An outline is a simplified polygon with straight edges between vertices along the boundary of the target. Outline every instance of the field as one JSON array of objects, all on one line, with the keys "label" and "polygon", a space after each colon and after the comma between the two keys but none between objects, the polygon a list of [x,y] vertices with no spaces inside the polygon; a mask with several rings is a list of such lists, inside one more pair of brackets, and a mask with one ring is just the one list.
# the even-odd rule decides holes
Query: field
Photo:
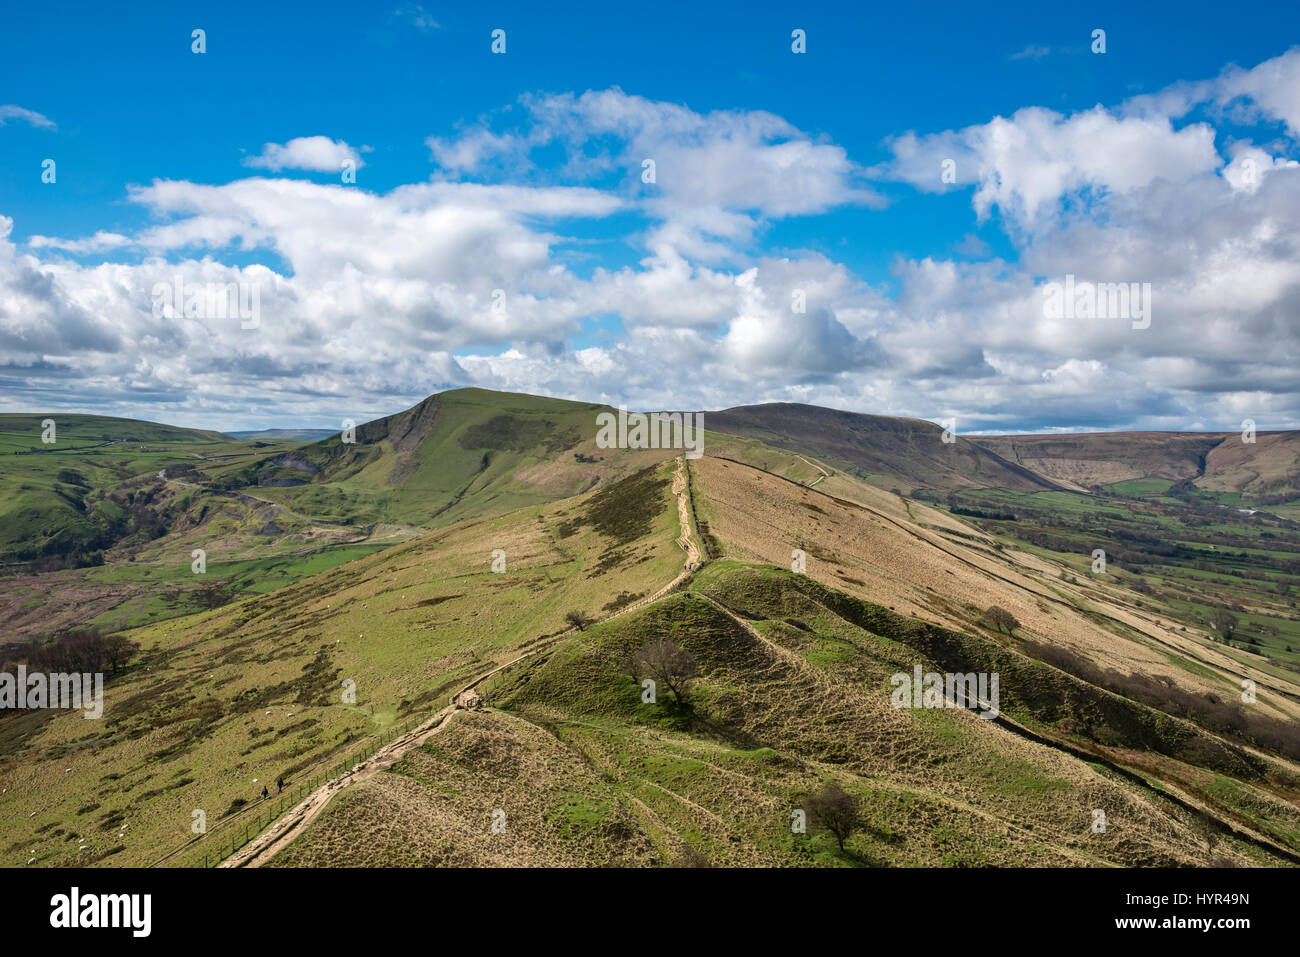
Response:
[{"label": "field", "polygon": [[[14,522],[1,607],[10,663],[83,639],[87,628],[124,637],[138,649],[108,677],[102,721],[45,709],[0,717],[0,853],[10,865],[201,866],[607,866],[1244,866],[1300,863],[1300,633],[1293,600],[1300,573],[1300,529],[1276,507],[1247,508],[1258,488],[1211,489],[1181,474],[1201,438],[1152,442],[1137,470],[1094,488],[1074,464],[1051,479],[963,445],[926,488],[906,481],[930,459],[890,468],[868,432],[913,449],[938,437],[927,424],[862,416],[853,440],[827,446],[825,431],[788,442],[767,412],[726,416],[705,435],[705,457],[689,462],[672,449],[598,449],[594,440],[597,405],[459,389],[357,429],[356,442],[275,435],[245,439],[93,417],[69,417],[54,452],[39,442],[40,417],[7,417],[12,454],[2,462]],[[989,720],[961,707],[898,707],[891,690],[914,670],[1001,676],[1000,702]],[[821,829],[790,826],[829,781],[860,799],[864,823],[842,847]],[[664,639],[690,658],[695,674],[644,699],[645,650]],[[1084,442],[1069,453],[1100,470],[1116,446]],[[1158,447],[1174,450],[1165,475],[1155,475]],[[1241,706],[1243,678],[1254,682],[1255,699]]]},{"label": "field", "polygon": [[[1115,581],[1138,593],[1144,610],[1167,615],[1206,635],[1240,667],[1256,667],[1276,676],[1300,674],[1300,624],[1295,611],[1300,588],[1300,525],[1269,510],[1239,511],[1237,507],[1207,500],[1202,492],[1172,498],[1159,486],[1126,482],[1107,488],[1102,494],[1050,493],[1024,494],[995,489],[964,492],[949,501],[953,511],[1007,542],[1065,565],[1077,581]],[[1092,573],[1094,549],[1106,551],[1106,573]]]},{"label": "field", "polygon": [[[1271,789],[1297,787],[1294,771],[1274,765],[1267,790],[1218,775],[1216,812],[1235,822],[1227,833],[1201,822],[1200,803],[1181,803],[1110,762],[1124,748],[1099,746],[1091,761],[1023,734],[1025,727],[1082,715],[1100,702],[1082,683],[1051,689],[1071,679],[1020,656],[1000,662],[1004,674],[1016,676],[1011,723],[986,722],[963,710],[914,711],[889,707],[889,674],[910,669],[919,650],[936,651],[922,624],[779,569],[729,559],[710,562],[680,591],[646,608],[565,639],[552,653],[522,662],[484,684],[494,706],[457,712],[440,733],[338,796],[301,836],[269,862],[276,866],[686,865],[963,866],[1044,864],[1239,865],[1280,860],[1264,846],[1296,847],[1300,815]],[[620,664],[639,643],[667,634],[689,649],[702,669],[686,705],[673,699],[644,704],[639,686]],[[792,812],[827,779],[862,798],[867,822],[842,852],[823,834],[791,831]],[[1177,750],[1178,724],[1133,707],[1131,734],[1167,734],[1169,750]],[[1006,655],[989,639],[967,638],[970,654]],[[1091,808],[1106,808],[1108,829],[1100,836],[1089,828]],[[1171,756],[1164,761],[1192,776],[1203,773]]]},{"label": "field", "polygon": [[[148,864],[187,841],[194,810],[204,810],[213,825],[256,799],[264,783],[283,777],[290,784],[335,762],[357,743],[413,715],[443,707],[452,688],[531,642],[565,631],[564,613],[576,608],[598,617],[621,595],[643,595],[671,580],[681,568],[669,484],[670,464],[584,497],[439,530],[263,596],[252,597],[210,612],[129,632],[142,649],[129,671],[108,683],[103,722],[87,722],[78,714],[39,712],[4,721],[0,776],[3,853],[7,862]],[[506,573],[491,571],[494,549],[505,551]],[[343,680],[354,682],[356,704],[342,702]],[[89,850],[78,852],[78,839],[86,838]]]}]

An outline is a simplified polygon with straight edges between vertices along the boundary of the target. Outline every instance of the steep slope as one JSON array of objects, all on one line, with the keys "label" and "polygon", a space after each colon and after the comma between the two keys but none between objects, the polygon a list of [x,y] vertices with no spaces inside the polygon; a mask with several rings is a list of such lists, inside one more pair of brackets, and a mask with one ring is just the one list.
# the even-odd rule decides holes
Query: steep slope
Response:
[{"label": "steep slope", "polygon": [[1028,469],[1012,463],[960,435],[951,444],[942,441],[943,429],[928,421],[861,414],[792,403],[772,403],[705,413],[704,422],[708,430],[753,438],[772,446],[815,456],[881,488],[897,488],[908,494],[919,488],[1001,487],[1028,490],[1056,488],[1058,484]]},{"label": "steep slope", "polygon": [[[352,787],[269,861],[275,866],[694,865],[748,866],[793,865],[979,866],[1056,865],[1216,866],[1289,863],[1300,813],[1266,789],[1243,785],[1253,817],[1157,790],[1105,759],[1040,737],[1023,724],[1100,712],[1119,739],[1135,747],[1184,747],[1180,725],[980,639],[933,628],[776,569],[725,561],[708,565],[684,592],[565,639],[550,652],[520,662],[482,686],[493,702],[451,714],[439,731]],[[901,709],[891,705],[891,675],[925,669],[994,664],[1004,675],[1003,707],[1016,715],[988,722],[961,708]],[[647,703],[639,680],[621,664],[646,642],[668,636],[692,656],[700,671],[685,704],[667,692]],[[792,830],[792,814],[828,779],[862,799],[866,824],[842,854],[825,835]],[[1246,775],[1250,759],[1202,733],[1190,732],[1210,759]],[[1002,658],[957,661],[940,636],[975,655],[982,646]],[[1090,828],[1098,807],[1107,814],[1104,834]],[[1297,780],[1278,776],[1294,792]]]},{"label": "steep slope", "polygon": [[1267,505],[1300,498],[1300,431],[1258,433],[1253,443],[1242,442],[1239,434],[1231,434],[1207,454],[1204,473],[1196,482],[1196,486],[1211,492],[1237,492],[1245,499]]},{"label": "steep slope", "polygon": [[268,497],[308,514],[329,518],[436,526],[568,497],[672,457],[672,450],[609,450],[596,448],[597,415],[609,409],[602,405],[475,389],[460,389],[434,395],[403,412],[357,426],[354,443],[345,443],[341,434],[312,444],[287,457],[270,458],[252,467],[213,477],[218,484],[233,488],[261,485]]},{"label": "steep slope", "polygon": [[1198,433],[1128,432],[1049,435],[978,436],[971,441],[987,450],[1050,479],[1076,487],[1087,488],[1148,479],[1163,480],[1168,483],[1191,482],[1208,492],[1237,492],[1256,500],[1265,497],[1274,503],[1300,498],[1300,432],[1258,432],[1252,442],[1243,441],[1241,432]]},{"label": "steep slope", "polygon": [[1236,697],[1242,676],[1258,681],[1260,704],[1280,718],[1300,717],[1300,682],[1281,673],[1243,665],[1202,634],[1190,633],[1173,620],[1140,606],[1140,597],[1105,575],[1080,583],[1062,576],[1065,567],[1038,556],[1004,547],[994,539],[927,506],[874,490],[858,495],[856,502],[834,497],[744,465],[707,456],[694,464],[697,512],[702,527],[724,557],[791,568],[795,549],[803,552],[808,577],[906,614],[952,628],[990,630],[980,622],[992,604],[1008,610],[1021,622],[1017,635],[1081,653],[1102,667],[1166,678],[1199,692]]},{"label": "steep slope", "polygon": [[71,862],[146,865],[188,841],[194,809],[204,810],[210,831],[228,837],[264,811],[255,801],[264,784],[282,777],[295,789],[399,724],[443,708],[451,692],[525,651],[564,634],[570,609],[595,617],[606,616],[662,589],[683,570],[671,462],[580,497],[442,529],[271,593],[201,614],[129,632],[142,649],[128,671],[106,683],[103,719],[89,722],[77,712],[43,710],[0,718],[0,852],[7,864],[67,865]]}]

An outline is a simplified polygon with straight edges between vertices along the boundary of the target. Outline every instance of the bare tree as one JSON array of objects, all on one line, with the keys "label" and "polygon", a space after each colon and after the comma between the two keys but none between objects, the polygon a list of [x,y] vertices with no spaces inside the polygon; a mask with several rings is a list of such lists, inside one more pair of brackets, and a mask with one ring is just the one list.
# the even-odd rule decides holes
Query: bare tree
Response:
[{"label": "bare tree", "polygon": [[594,622],[594,619],[589,615],[579,610],[571,610],[565,614],[565,621],[570,625],[582,631]]},{"label": "bare tree", "polygon": [[836,782],[832,781],[824,785],[821,791],[807,798],[805,802],[807,812],[812,820],[836,839],[841,853],[847,839],[863,826],[860,799],[847,793]]},{"label": "bare tree", "polygon": [[985,612],[981,620],[985,624],[996,629],[1000,632],[1005,632],[1009,634],[1020,625],[1014,615],[1002,607],[994,605],[989,607]]},{"label": "bare tree", "polygon": [[634,657],[638,675],[645,675],[672,692],[677,702],[682,705],[686,704],[688,687],[691,680],[698,676],[699,669],[693,656],[670,639],[660,638],[647,642]]}]

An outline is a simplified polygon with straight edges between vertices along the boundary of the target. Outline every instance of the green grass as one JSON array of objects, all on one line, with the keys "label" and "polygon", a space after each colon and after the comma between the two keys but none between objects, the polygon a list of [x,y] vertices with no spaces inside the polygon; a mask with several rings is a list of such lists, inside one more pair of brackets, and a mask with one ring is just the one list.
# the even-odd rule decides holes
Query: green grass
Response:
[{"label": "green grass", "polygon": [[[972,508],[1015,513],[1015,521],[962,516],[1002,539],[1032,553],[1068,565],[1083,579],[1090,576],[1091,550],[1102,547],[1108,555],[1108,580],[1139,588],[1142,605],[1173,617],[1199,630],[1206,630],[1213,609],[1224,606],[1236,608],[1242,635],[1277,668],[1300,669],[1300,625],[1293,610],[1300,591],[1300,535],[1290,525],[1265,512],[1249,517],[1228,509],[1199,507],[1180,500],[1165,500],[1158,495],[1165,480],[1144,479],[1112,485],[1109,490],[1128,496],[1121,500],[1075,493],[1024,493],[1005,490],[968,490],[958,494],[959,514]],[[1203,494],[1203,499],[1230,499],[1237,493]]]},{"label": "green grass", "polygon": [[[143,648],[130,672],[108,684],[102,724],[61,713],[0,742],[0,821],[0,850],[11,863],[34,847],[42,864],[70,863],[69,849],[52,832],[70,827],[89,796],[103,806],[94,819],[77,823],[98,849],[123,820],[132,826],[125,847],[105,863],[142,865],[189,838],[190,810],[204,807],[212,820],[237,798],[251,799],[263,781],[283,776],[292,781],[321,769],[398,721],[438,710],[453,689],[515,653],[518,645],[562,631],[564,611],[575,607],[597,615],[610,591],[649,592],[669,582],[680,568],[675,511],[664,481],[669,465],[652,482],[634,474],[623,487],[622,511],[643,516],[639,537],[610,536],[590,525],[561,537],[560,526],[585,510],[590,499],[524,510],[505,517],[455,526],[322,571],[282,588],[211,612],[165,621],[127,634]],[[155,795],[158,781],[183,768],[189,783]],[[510,559],[505,575],[490,571],[491,550],[505,546]],[[356,683],[356,704],[343,703],[340,690],[344,677]],[[38,815],[28,818],[33,795],[40,795]]]},{"label": "green grass", "polygon": [[[1207,863],[1188,822],[1172,804],[1096,762],[1057,758],[1041,747],[1011,747],[1006,733],[951,709],[899,711],[888,706],[888,675],[918,659],[942,668],[969,668],[974,654],[1007,655],[981,639],[953,634],[948,644],[934,643],[935,629],[774,568],[729,561],[706,565],[688,591],[566,639],[547,657],[522,664],[496,686],[493,711],[458,715],[432,746],[394,769],[419,781],[419,789],[392,791],[382,780],[351,802],[332,805],[283,856],[283,864],[330,865],[346,846],[349,863],[378,864],[400,853],[425,866],[446,858],[445,844],[425,834],[403,835],[414,847],[401,850],[380,826],[390,802],[401,799],[405,818],[452,822],[481,820],[492,806],[509,806],[522,863],[678,864],[685,854],[716,866],[996,866],[1084,861],[1111,864]],[[693,655],[702,670],[688,708],[640,705],[638,685],[618,664],[641,643],[659,636],[670,636]],[[1101,695],[1027,660],[998,659],[1017,706],[1041,716],[1063,704],[1080,715],[1110,706]],[[842,852],[825,832],[792,833],[792,811],[832,777],[861,800],[864,825]],[[477,828],[456,825],[457,864],[485,862],[504,852]],[[741,611],[766,638],[794,654],[776,655],[695,589]],[[1108,838],[1091,837],[1088,813],[1095,806],[1113,807]],[[545,760],[530,766],[524,790],[513,778],[518,754],[540,751]],[[375,836],[358,851],[344,837],[362,831]],[[1244,855],[1243,846],[1226,838],[1220,848]],[[933,659],[939,653],[968,655],[965,661]],[[1250,820],[1280,813],[1269,803]],[[822,661],[817,649],[829,644],[838,651]],[[612,828],[619,836],[616,852],[607,844]]]}]

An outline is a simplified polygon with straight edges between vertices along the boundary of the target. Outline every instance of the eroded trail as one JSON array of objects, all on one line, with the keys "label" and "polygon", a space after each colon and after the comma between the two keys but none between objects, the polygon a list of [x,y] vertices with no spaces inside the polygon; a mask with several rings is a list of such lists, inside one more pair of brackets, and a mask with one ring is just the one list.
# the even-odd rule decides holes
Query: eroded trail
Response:
[{"label": "eroded trail", "polygon": [[820,477],[807,485],[808,488],[813,488],[825,479],[830,477],[830,474],[820,465],[808,459],[801,455],[796,454],[796,456],[807,464],[815,468],[821,473]]},{"label": "eroded trail", "polygon": [[[484,681],[521,661],[549,650],[572,633],[570,629],[535,646],[507,662],[477,676],[453,695],[451,704],[414,729],[399,737],[348,771],[324,783],[231,856],[216,866],[225,868],[262,866],[299,837],[327,806],[334,796],[349,785],[389,768],[406,754],[446,728],[458,710],[476,706],[479,697],[473,690]],[[672,488],[676,500],[681,532],[675,543],[686,553],[684,568],[673,580],[652,595],[637,601],[597,621],[604,623],[661,599],[701,565],[701,549],[691,531],[689,489],[685,459],[678,457]]]}]

